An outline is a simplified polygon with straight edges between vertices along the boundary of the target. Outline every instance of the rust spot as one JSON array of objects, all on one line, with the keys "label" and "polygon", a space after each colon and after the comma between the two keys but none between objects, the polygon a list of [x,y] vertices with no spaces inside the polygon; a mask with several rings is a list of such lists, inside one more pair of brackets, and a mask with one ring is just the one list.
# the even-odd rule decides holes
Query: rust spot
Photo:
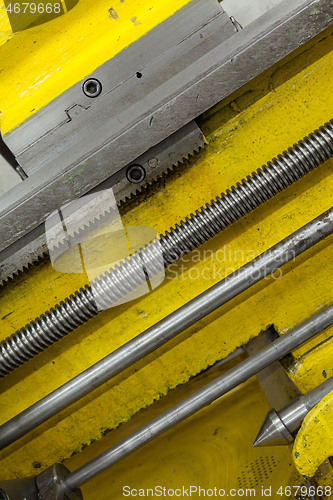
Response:
[{"label": "rust spot", "polygon": [[132,23],[136,26],[140,25],[141,23],[137,18],[136,16],[131,19]]},{"label": "rust spot", "polygon": [[109,13],[109,17],[114,19],[118,19],[119,18],[117,13],[114,8],[111,7],[108,11]]}]

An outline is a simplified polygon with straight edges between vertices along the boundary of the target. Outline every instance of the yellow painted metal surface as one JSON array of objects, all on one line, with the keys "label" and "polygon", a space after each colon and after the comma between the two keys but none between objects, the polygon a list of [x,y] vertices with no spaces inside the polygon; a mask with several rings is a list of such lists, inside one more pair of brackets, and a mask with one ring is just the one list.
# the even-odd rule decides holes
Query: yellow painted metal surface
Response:
[{"label": "yellow painted metal surface", "polygon": [[[54,462],[67,458],[121,423],[127,421],[139,410],[234,350],[271,324],[282,334],[332,301],[332,238],[329,238],[283,268],[282,277],[264,280],[148,357],[46,423],[26,437],[0,453],[0,466],[3,477],[15,477],[34,473],[36,462],[42,470]],[[163,284],[152,293],[139,300],[104,312],[0,382],[1,423],[7,420],[198,294],[241,265],[297,229],[333,204],[333,161],[329,161],[272,200],[226,230],[169,270]],[[126,225],[148,225],[161,232],[237,181],[309,132],[331,118],[330,112],[333,108],[333,54],[332,34],[327,34],[326,38],[284,64],[279,65],[246,87],[243,94],[209,112],[201,123],[209,142],[207,148],[182,168],[175,170],[159,191],[142,198],[139,206],[134,205],[122,216]],[[4,338],[64,297],[86,281],[86,276],[59,274],[47,262],[43,262],[1,290],[1,338]]]},{"label": "yellow painted metal surface", "polygon": [[[194,486],[206,489],[225,489],[225,496],[262,498],[262,488],[268,493],[271,487],[271,499],[285,498],[277,494],[280,488],[289,485],[298,486],[304,479],[295,471],[288,447],[251,448],[259,422],[263,419],[268,409],[268,405],[256,379],[252,379],[218,400],[210,406],[134,453],[86,484],[83,488],[84,500],[117,500],[123,498],[123,487],[128,486],[139,491],[160,486],[168,489],[188,489]],[[140,412],[127,424],[107,434],[101,439],[64,463],[70,470],[74,470],[169,408],[201,387],[213,380],[240,360],[238,358],[222,366],[218,366],[196,377],[186,384],[174,390],[155,404]],[[193,492],[192,498],[202,498],[204,493]]]},{"label": "yellow painted metal surface", "polygon": [[0,121],[2,135],[10,131],[73,85],[91,73],[99,66],[149,31],[191,0],[161,0],[154,2],[147,0],[94,0],[80,0],[76,6],[66,14],[47,23],[13,34],[9,32],[8,19],[4,7],[4,0],[0,0],[0,77],[1,87],[7,90],[0,95]]},{"label": "yellow painted metal surface", "polygon": [[296,467],[301,474],[311,477],[315,475],[317,468],[327,459],[333,456],[333,392],[331,392],[320,401],[309,413],[304,420],[301,428],[297,435],[293,449],[293,459]]},{"label": "yellow painted metal surface", "polygon": [[5,4],[2,2],[0,2],[0,45],[1,45],[7,41],[12,35],[12,31],[8,17],[5,7]]},{"label": "yellow painted metal surface", "polygon": [[327,378],[333,375],[332,359],[333,355],[333,345],[332,330],[329,329],[322,334],[306,344],[306,346],[301,352],[295,363],[289,371],[289,375],[297,384],[302,392],[306,393],[319,385]]}]

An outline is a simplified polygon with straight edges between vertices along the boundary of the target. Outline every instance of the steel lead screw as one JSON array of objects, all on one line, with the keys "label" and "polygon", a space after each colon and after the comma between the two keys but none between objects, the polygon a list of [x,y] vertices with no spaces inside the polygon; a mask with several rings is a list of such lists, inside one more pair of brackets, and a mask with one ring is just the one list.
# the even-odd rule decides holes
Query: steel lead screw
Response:
[{"label": "steel lead screw", "polygon": [[[333,154],[333,119],[254,172],[201,208],[158,237],[163,250],[164,262],[166,267],[211,238],[219,232],[281,191],[330,158]],[[98,303],[108,307],[143,283],[142,270],[149,268],[148,276],[159,272],[158,263],[158,238],[125,259],[93,282],[94,295],[89,283],[0,343],[0,376],[4,376],[94,316],[98,313],[94,296],[98,293]]]}]

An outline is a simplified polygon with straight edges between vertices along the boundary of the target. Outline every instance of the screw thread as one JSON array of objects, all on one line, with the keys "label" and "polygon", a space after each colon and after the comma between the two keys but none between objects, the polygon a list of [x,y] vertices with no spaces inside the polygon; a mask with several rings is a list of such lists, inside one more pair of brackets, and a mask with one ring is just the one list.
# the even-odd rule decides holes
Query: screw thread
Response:
[{"label": "screw thread", "polygon": [[333,155],[333,119],[269,162],[204,206],[137,252],[128,257],[98,278],[93,283],[82,288],[4,340],[0,344],[0,377],[4,376],[97,314],[99,309],[109,307],[145,282],[148,276],[154,276],[160,271],[159,260],[161,246],[166,267],[211,238],[219,232],[272,197],[327,160]]}]

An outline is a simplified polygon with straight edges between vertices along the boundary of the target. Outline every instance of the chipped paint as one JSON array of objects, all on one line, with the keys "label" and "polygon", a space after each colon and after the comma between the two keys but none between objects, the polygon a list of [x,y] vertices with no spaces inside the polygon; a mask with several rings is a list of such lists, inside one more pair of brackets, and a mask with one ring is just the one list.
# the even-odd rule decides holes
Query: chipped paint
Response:
[{"label": "chipped paint", "polygon": [[[42,470],[54,462],[67,458],[93,440],[100,440],[106,429],[114,429],[152,402],[230,353],[271,324],[281,333],[332,300],[331,276],[333,271],[329,238],[283,268],[282,280],[267,279],[206,318],[171,342],[61,413],[0,454],[0,467],[4,477],[34,474],[33,462],[39,462]],[[329,119],[328,110],[333,109],[332,76],[332,37],[328,38],[282,66],[278,66],[244,88],[242,93],[232,97],[236,107],[224,102],[207,113],[201,124],[209,143],[206,149],[184,166],[177,169],[159,184],[160,190],[138,197],[123,215],[124,224],[150,226],[161,232],[192,212],[303,136]],[[173,268],[162,285],[140,300],[105,311],[48,349],[1,381],[2,390],[0,395],[1,423],[8,419],[126,342],[218,281],[221,277],[215,271],[217,263],[222,272],[246,263],[248,251],[262,252],[333,205],[333,162],[329,161],[201,247],[198,251],[210,250],[214,257],[195,261],[189,256]],[[84,275],[59,274],[45,261],[0,291],[1,316],[12,313],[1,321],[1,339],[5,337],[84,284],[87,280]],[[320,360],[317,377],[322,381],[322,369],[326,370],[328,377],[332,372],[332,351],[322,350],[312,360]],[[307,360],[315,343],[333,336],[331,329],[298,351]],[[217,261],[222,248],[230,249],[222,263]],[[300,382],[305,371],[295,369],[295,378]],[[111,25],[104,8],[104,16]]]},{"label": "chipped paint", "polygon": [[[0,95],[1,123],[1,131],[3,135],[17,126],[57,97],[66,90],[93,72],[96,68],[128,46],[190,1],[191,0],[159,0],[151,10],[151,2],[147,0],[119,2],[119,0],[111,6],[118,15],[117,29],[110,29],[110,2],[106,0],[80,0],[76,6],[66,14],[40,26],[33,27],[12,35],[7,15],[3,8],[5,0],[0,0],[0,86],[8,90]],[[141,21],[132,22],[133,17]]]},{"label": "chipped paint", "polygon": [[109,11],[109,16],[114,19],[116,20],[120,18],[119,17],[117,13],[114,8],[110,8]]},{"label": "chipped paint", "polygon": [[296,468],[304,475],[310,477],[314,476],[320,465],[326,460],[333,455],[333,390],[319,402],[308,414],[304,420],[301,428],[296,437],[293,449],[293,457]]}]

